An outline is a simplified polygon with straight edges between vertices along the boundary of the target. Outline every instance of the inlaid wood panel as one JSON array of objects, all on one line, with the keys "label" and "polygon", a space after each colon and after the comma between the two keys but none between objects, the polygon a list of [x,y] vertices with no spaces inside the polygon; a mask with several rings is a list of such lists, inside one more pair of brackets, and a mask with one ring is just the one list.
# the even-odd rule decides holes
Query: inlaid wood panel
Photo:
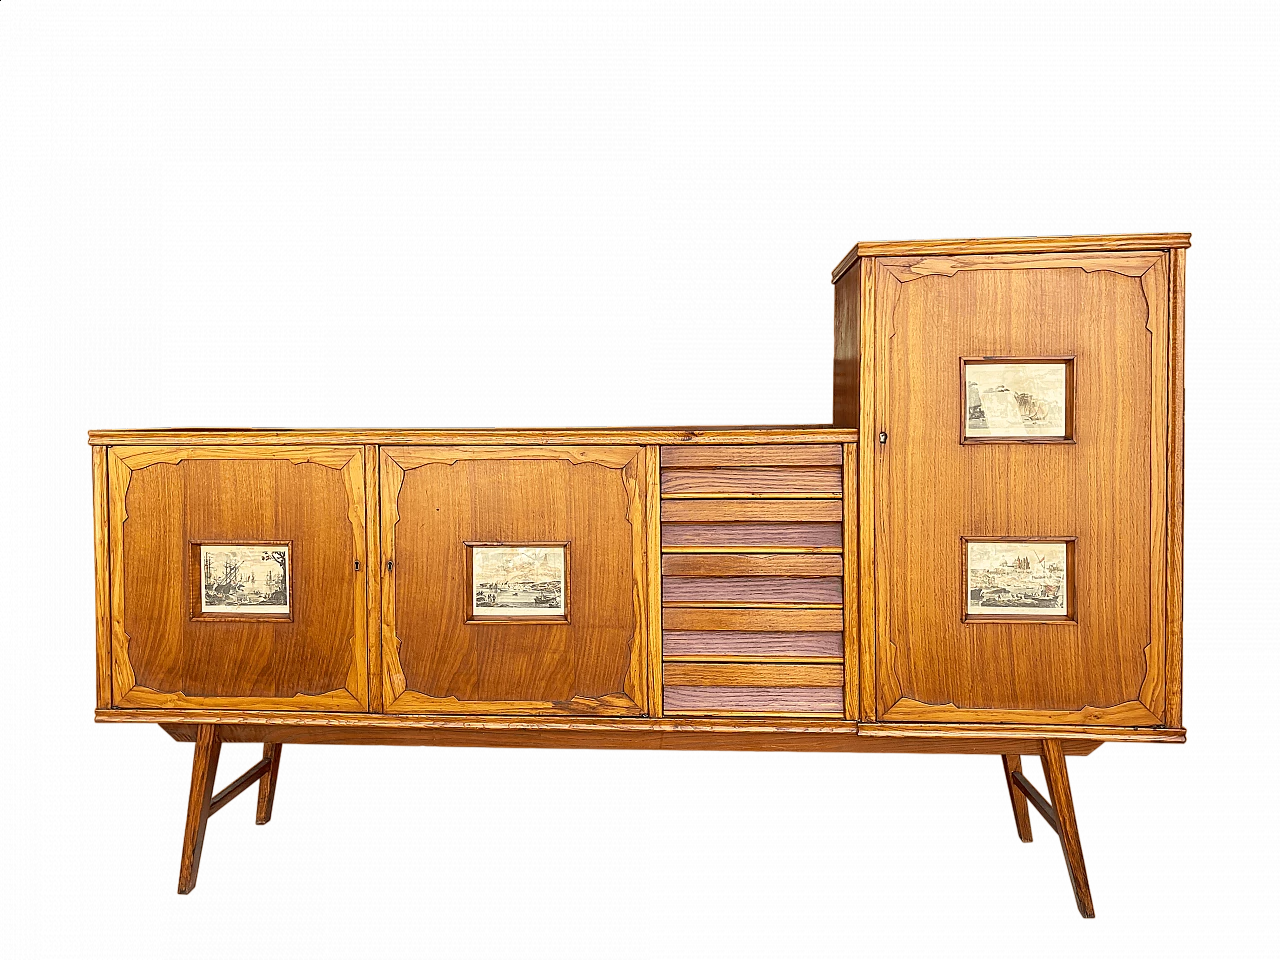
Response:
[{"label": "inlaid wood panel", "polygon": [[[382,461],[384,699],[389,713],[512,713],[635,715],[645,711],[644,671],[648,609],[645,508],[645,448],[633,446],[476,448],[420,447],[383,448]],[[567,622],[466,622],[469,576],[466,543],[567,542],[573,558],[569,570]]]},{"label": "inlaid wood panel", "polygon": [[[875,378],[862,391],[863,427],[887,435],[887,442],[863,444],[864,464],[873,471],[873,539],[876,696],[878,715],[883,720],[1159,725],[1165,709],[1166,570],[1170,419],[1170,351],[1173,340],[1167,253],[1139,251],[1121,254],[1027,254],[877,259],[873,281],[875,326],[863,336],[863,353],[875,355]],[[961,387],[953,371],[963,356],[1074,356],[1074,444],[958,444]],[[955,560],[961,537],[1074,538],[1075,622],[963,622],[963,566]]]},{"label": "inlaid wood panel", "polygon": [[664,496],[698,495],[703,496],[724,495],[736,497],[754,496],[769,497],[803,496],[839,497],[841,492],[841,468],[836,466],[787,467],[783,466],[662,468],[661,489]]},{"label": "inlaid wood panel", "polygon": [[663,652],[668,657],[739,658],[751,657],[775,659],[824,658],[840,658],[843,653],[843,636],[841,632],[760,631],[699,631],[663,630]]},{"label": "inlaid wood panel", "polygon": [[668,715],[724,715],[747,714],[772,715],[798,714],[837,717],[843,714],[843,688],[839,686],[815,687],[693,686],[667,685],[664,689],[665,710]]},{"label": "inlaid wood panel", "polygon": [[842,576],[844,569],[843,556],[827,554],[701,554],[669,554],[662,557],[661,572],[664,577],[770,576],[801,577],[819,577]]},{"label": "inlaid wood panel", "polygon": [[672,547],[833,548],[841,547],[841,523],[662,523],[662,547]]},{"label": "inlaid wood panel", "polygon": [[[365,496],[363,450],[357,447],[144,447],[112,448],[109,457],[110,580],[114,705],[128,707],[287,710],[367,710],[367,661]],[[200,573],[189,566],[193,542],[290,541],[293,572],[291,619],[194,620],[192,581]]]},{"label": "inlaid wood panel", "polygon": [[663,598],[665,602],[692,601],[736,602],[745,604],[762,603],[815,603],[838,604],[842,603],[843,583],[841,577],[809,578],[781,577],[670,577],[663,580]]},{"label": "inlaid wood panel", "polygon": [[663,468],[681,467],[782,465],[787,466],[828,466],[841,464],[841,451],[839,444],[782,444],[772,445],[756,444],[744,445],[719,444],[704,446],[672,445],[661,447],[661,463]]}]

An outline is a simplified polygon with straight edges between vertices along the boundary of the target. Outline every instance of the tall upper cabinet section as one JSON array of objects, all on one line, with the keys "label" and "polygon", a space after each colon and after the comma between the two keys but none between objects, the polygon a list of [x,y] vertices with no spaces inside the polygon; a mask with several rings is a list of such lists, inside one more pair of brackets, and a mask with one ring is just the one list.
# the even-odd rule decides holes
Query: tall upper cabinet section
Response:
[{"label": "tall upper cabinet section", "polygon": [[860,429],[859,717],[889,723],[971,723],[1181,728],[1183,286],[1187,233],[1120,236],[858,244],[834,271],[836,328],[834,423]]}]

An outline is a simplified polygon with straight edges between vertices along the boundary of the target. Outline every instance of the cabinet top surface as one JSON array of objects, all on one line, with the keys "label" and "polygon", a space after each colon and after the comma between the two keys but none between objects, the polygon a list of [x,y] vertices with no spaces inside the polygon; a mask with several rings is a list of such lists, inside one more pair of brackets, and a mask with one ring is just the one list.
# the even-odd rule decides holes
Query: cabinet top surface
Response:
[{"label": "cabinet top surface", "polygon": [[1190,233],[1145,233],[1141,234],[1087,235],[1048,237],[979,238],[939,240],[860,242],[850,250],[833,271],[832,282],[836,282],[859,258],[877,256],[923,256],[1013,253],[1055,253],[1101,251],[1157,250],[1190,247]]},{"label": "cabinet top surface", "polygon": [[821,425],[725,427],[672,427],[424,430],[410,429],[297,429],[217,428],[179,428],[89,431],[88,440],[91,445],[175,445],[402,444],[479,445],[636,444],[673,444],[838,443],[857,442],[857,430]]}]

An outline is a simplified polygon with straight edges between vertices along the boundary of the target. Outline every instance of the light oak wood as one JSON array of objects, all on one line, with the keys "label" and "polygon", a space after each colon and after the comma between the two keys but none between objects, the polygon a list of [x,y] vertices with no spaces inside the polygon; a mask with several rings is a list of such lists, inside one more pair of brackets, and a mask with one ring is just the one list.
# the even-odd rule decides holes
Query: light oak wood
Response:
[{"label": "light oak wood", "polygon": [[650,444],[646,447],[645,466],[645,529],[648,611],[646,644],[647,686],[647,714],[652,717],[663,717],[662,664],[664,639],[661,590],[663,577],[666,571],[666,560],[661,551],[661,526],[660,447]]},{"label": "light oak wood", "polygon": [[212,725],[203,725],[197,731],[188,806],[180,866],[178,894],[189,894],[196,884],[207,823],[209,816],[221,744],[218,728]]},{"label": "light oak wood", "polygon": [[841,577],[844,571],[843,558],[839,555],[789,554],[743,554],[668,554],[661,557],[661,576],[666,577],[768,576],[802,578]]},{"label": "light oak wood", "polygon": [[763,445],[751,443],[736,445],[725,444],[692,446],[688,445],[670,445],[662,447],[661,462],[663,468],[719,466],[804,466],[839,465],[842,460],[839,445],[829,444]]},{"label": "light oak wood", "polygon": [[383,429],[275,430],[230,429],[178,430],[89,430],[89,444],[118,446],[129,445],[202,445],[225,446],[297,444],[308,445],[494,445],[498,446],[569,445],[709,445],[838,444],[857,440],[856,431],[823,425],[784,426],[540,429],[446,430]]},{"label": "light oak wood", "polygon": [[107,448],[95,445],[92,449],[93,487],[93,534],[95,570],[96,706],[100,709],[109,707],[112,701],[111,652],[111,613],[107,458]]},{"label": "light oak wood", "polygon": [[1074,807],[1062,745],[1057,740],[1047,739],[1042,742],[1041,756],[1051,801],[1058,821],[1058,832],[1077,904],[1080,914],[1086,918],[1094,918],[1095,914],[1082,851]]},{"label": "light oak wood", "polygon": [[[645,448],[632,446],[600,447],[402,447],[382,453],[384,704],[390,713],[511,713],[640,714],[645,712],[646,633],[649,610],[644,506]],[[470,573],[465,556],[467,542],[538,543],[555,541],[572,544],[568,622],[468,622],[467,603]]]},{"label": "light oak wood", "polygon": [[664,675],[667,685],[712,686],[752,686],[771,687],[836,686],[841,685],[843,669],[840,664],[682,663],[667,662],[664,667]]},{"label": "light oak wood", "polygon": [[1001,756],[1003,770],[1014,816],[1016,829],[1020,840],[1025,843],[1033,842],[1033,838],[1026,796],[1020,791],[1014,781],[1013,776],[1014,772],[1021,772],[1021,757],[1016,754]]},{"label": "light oak wood", "polygon": [[[977,738],[932,740],[928,738],[875,738],[859,736],[855,725],[838,721],[776,716],[767,718],[735,717],[730,720],[700,717],[672,718],[637,729],[641,721],[597,720],[587,727],[580,721],[572,726],[522,728],[509,721],[505,728],[476,729],[462,726],[439,726],[443,721],[414,721],[415,726],[349,726],[282,724],[219,724],[220,735],[226,742],[409,745],[543,748],[557,749],[587,747],[601,749],[779,751],[980,755],[999,755],[1026,747],[1024,741],[995,738]],[[193,742],[199,725],[187,723],[161,723],[165,732],[180,742]],[[1102,745],[1100,741],[1062,741],[1065,755],[1086,756]]]},{"label": "light oak wood", "polygon": [[259,782],[259,792],[257,804],[256,819],[257,824],[264,825],[270,821],[272,814],[276,790],[278,782],[282,748],[281,743],[264,743],[264,752],[263,756],[268,765],[268,769]]},{"label": "light oak wood", "polygon": [[840,610],[779,610],[668,608],[663,611],[663,630],[696,631],[700,630],[759,631],[839,632],[843,630],[843,616]]},{"label": "light oak wood", "polygon": [[702,499],[669,500],[662,501],[662,519],[664,523],[693,523],[739,521],[768,522],[841,522],[843,514],[841,500],[794,499],[786,500],[754,499],[750,500]]},{"label": "light oak wood", "polygon": [[1190,246],[1190,233],[1152,233],[1147,234],[1046,237],[980,238],[945,240],[862,242],[855,245],[833,270],[832,283],[838,282],[856,262],[863,258],[914,256],[945,256],[965,254],[1072,253],[1098,251],[1137,251],[1186,248]]},{"label": "light oak wood", "polygon": [[[294,446],[246,447],[112,447],[108,460],[113,704],[120,707],[218,707],[230,709],[367,710],[366,528],[362,448]],[[287,541],[294,543],[295,597],[292,621],[218,622],[192,619],[188,564],[189,544],[203,540],[228,542]]]},{"label": "light oak wood", "polygon": [[790,467],[760,466],[756,467],[721,467],[663,468],[661,482],[664,496],[678,494],[714,494],[738,496],[753,495],[768,497],[782,497],[788,495],[819,495],[825,497],[839,497],[843,488],[840,466]]}]

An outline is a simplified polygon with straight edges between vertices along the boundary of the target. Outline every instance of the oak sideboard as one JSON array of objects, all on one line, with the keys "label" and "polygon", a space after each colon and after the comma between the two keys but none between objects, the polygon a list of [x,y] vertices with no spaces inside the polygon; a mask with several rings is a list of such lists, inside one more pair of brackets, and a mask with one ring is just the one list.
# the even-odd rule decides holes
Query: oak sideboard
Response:
[{"label": "oak sideboard", "polygon": [[[1104,742],[1181,742],[1183,291],[1187,233],[858,244],[835,269],[834,425],[804,427],[526,430],[116,430],[92,432],[98,722],[151,722],[195,749],[178,892],[194,888],[207,818],[248,787],[258,785],[257,823],[270,819],[284,743],[963,753],[999,756],[1019,838],[1031,841],[1031,807],[1058,834],[1080,914],[1094,915],[1064,758],[1089,754]],[[221,742],[262,742],[264,758],[217,793],[214,783]],[[1021,756],[1039,756],[1048,796],[1023,774]]]}]

